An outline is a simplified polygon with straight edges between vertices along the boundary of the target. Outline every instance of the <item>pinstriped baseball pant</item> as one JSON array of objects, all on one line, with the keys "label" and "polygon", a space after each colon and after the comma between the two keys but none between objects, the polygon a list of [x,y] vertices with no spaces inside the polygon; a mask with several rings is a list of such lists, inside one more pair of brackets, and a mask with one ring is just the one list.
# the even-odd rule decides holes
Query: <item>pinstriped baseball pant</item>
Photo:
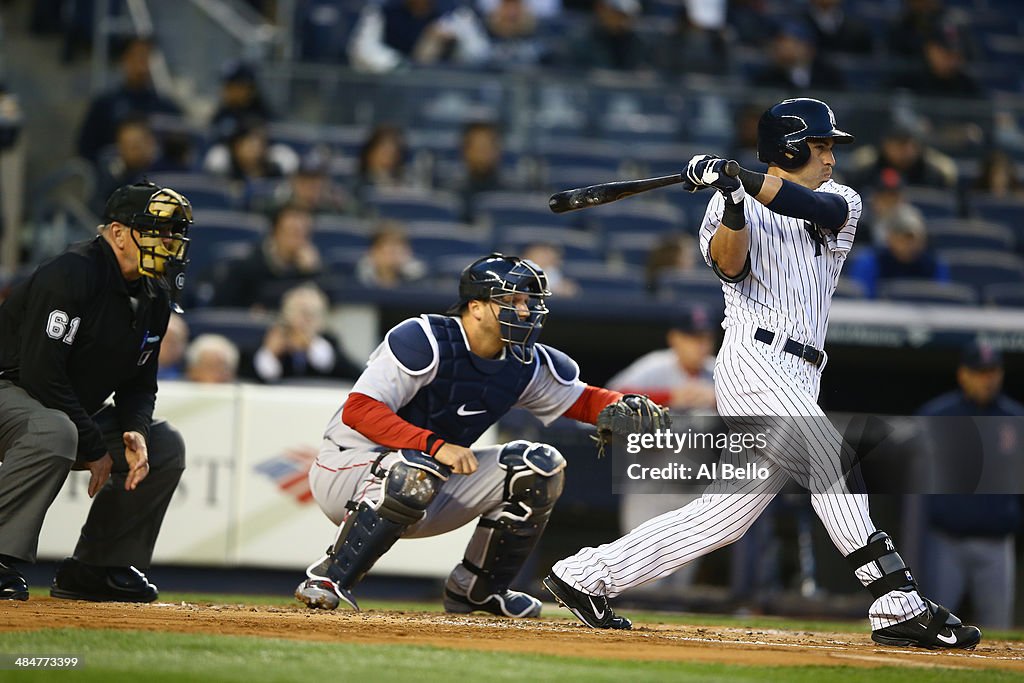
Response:
[{"label": "pinstriped baseball pant", "polygon": [[[724,416],[743,416],[748,429],[751,421],[744,416],[783,417],[787,420],[768,419],[763,423],[773,429],[783,424],[785,433],[769,439],[766,447],[724,453],[720,462],[741,466],[752,463],[769,471],[765,479],[714,481],[699,498],[686,506],[651,519],[615,541],[595,548],[586,548],[554,565],[553,573],[585,593],[614,597],[631,588],[670,574],[692,560],[739,539],[792,475],[812,491],[811,503],[833,542],[844,556],[865,545],[875,528],[870,518],[866,493],[850,493],[846,486],[841,463],[842,438],[816,403],[820,382],[820,369],[780,349],[787,335],[778,333],[772,346],[753,340],[754,327],[734,326],[727,329],[724,343],[715,366],[715,388],[719,412]],[[926,608],[919,594],[893,591],[875,600],[868,611],[872,629],[883,628],[915,616]],[[856,576],[865,585],[882,575],[873,563],[857,569]]]}]

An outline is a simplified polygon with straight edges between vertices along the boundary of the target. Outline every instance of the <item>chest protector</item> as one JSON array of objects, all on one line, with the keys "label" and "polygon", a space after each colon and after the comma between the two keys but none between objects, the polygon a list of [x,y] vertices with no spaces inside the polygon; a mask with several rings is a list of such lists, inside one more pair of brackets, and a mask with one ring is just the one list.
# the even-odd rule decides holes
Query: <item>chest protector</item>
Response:
[{"label": "chest protector", "polygon": [[467,346],[458,320],[448,316],[428,315],[430,330],[437,342],[437,372],[434,380],[415,394],[411,401],[397,411],[398,415],[414,425],[429,430],[448,442],[468,447],[513,407],[533,377],[539,360],[536,354],[530,364],[524,364],[511,357],[495,360],[483,359],[471,353]]}]

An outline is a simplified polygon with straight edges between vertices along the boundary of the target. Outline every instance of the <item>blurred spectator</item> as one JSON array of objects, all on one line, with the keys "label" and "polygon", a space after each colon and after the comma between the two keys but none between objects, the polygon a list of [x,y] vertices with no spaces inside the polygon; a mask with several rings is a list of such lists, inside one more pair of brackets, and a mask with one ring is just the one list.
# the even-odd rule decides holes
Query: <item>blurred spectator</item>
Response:
[{"label": "blurred spectator", "polygon": [[738,161],[742,167],[753,170],[765,168],[765,164],[758,159],[757,152],[758,123],[763,112],[767,110],[768,105],[758,102],[747,102],[737,109],[734,115],[733,127],[734,137],[729,151],[728,158]]},{"label": "blurred spectator", "polygon": [[[980,493],[924,496],[926,521],[928,525],[926,579],[935,599],[953,610],[958,610],[969,595],[974,621],[984,626],[1007,629],[1012,627],[1016,579],[1015,536],[1024,520],[1019,496]],[[984,343],[972,342],[964,348],[957,372],[958,390],[937,397],[922,407],[918,415],[949,418],[959,416],[988,416],[1010,418],[1003,421],[989,419],[975,424],[982,439],[985,463],[989,468],[997,459],[1014,467],[1019,460],[1019,417],[1024,416],[1024,407],[1001,392],[1004,375],[1002,355],[998,350]],[[958,453],[958,457],[981,460],[983,453]]]},{"label": "blurred spectator", "polygon": [[501,174],[502,148],[501,134],[497,124],[490,122],[470,122],[463,128],[460,147],[460,156],[461,166],[452,178],[438,179],[437,184],[448,188],[459,194],[462,204],[462,220],[466,223],[472,223],[475,213],[474,201],[477,195],[484,192],[513,189],[511,183],[506,183]]},{"label": "blurred spectator", "polygon": [[[562,4],[561,0],[521,0],[522,4],[529,13],[537,19],[553,19],[561,15],[562,11]],[[489,14],[506,0],[476,0],[476,5],[480,12],[485,15]]]},{"label": "blurred spectator", "polygon": [[225,142],[213,146],[208,152],[203,165],[206,172],[238,181],[282,177],[294,171],[299,163],[298,155],[290,148],[282,144],[269,145],[265,120],[257,118],[245,118],[238,121]]},{"label": "blurred spectator", "polygon": [[153,43],[151,38],[142,36],[127,38],[118,56],[118,65],[121,81],[111,89],[95,98],[89,105],[78,139],[78,155],[96,163],[101,150],[115,141],[117,124],[132,115],[149,115],[159,113],[180,115],[181,111],[176,104],[158,93],[152,83],[149,64]]},{"label": "blurred spectator", "polygon": [[243,373],[270,385],[286,379],[305,378],[357,378],[361,371],[342,351],[336,339],[325,331],[328,302],[326,295],[312,284],[293,288],[284,294],[279,321],[269,329],[262,344],[246,367]]},{"label": "blurred spectator", "polygon": [[388,0],[381,5],[368,5],[359,18],[349,42],[349,57],[351,65],[358,70],[378,73],[390,71],[410,63],[426,65],[442,62],[465,64],[481,63],[488,57],[489,45],[486,33],[473,10],[467,7],[459,7],[445,11],[442,0]]},{"label": "blurred spectator", "polygon": [[404,134],[399,127],[389,124],[380,124],[374,128],[360,150],[359,161],[359,174],[356,187],[357,198],[365,202],[367,189],[374,186],[392,187],[406,185],[406,162],[407,152]]},{"label": "blurred spectator", "polygon": [[706,307],[694,306],[673,314],[666,337],[667,348],[652,351],[641,357],[612,378],[607,387],[621,392],[645,394],[658,403],[669,406],[674,412],[703,411],[713,413],[716,405],[713,380],[715,335],[717,322]]},{"label": "blurred spectator", "polygon": [[680,9],[676,18],[674,30],[661,41],[656,56],[658,68],[669,78],[675,78],[686,73],[699,73],[715,75],[725,75],[731,72],[731,56],[729,52],[729,40],[723,28],[718,26],[707,26],[697,23],[685,6]]},{"label": "blurred spectator", "polygon": [[951,189],[957,186],[958,171],[954,160],[923,141],[919,127],[902,124],[895,124],[889,128],[878,145],[869,145],[858,148],[852,155],[849,175],[850,185],[864,190],[878,182],[884,169],[890,168],[898,172],[907,185]]},{"label": "blurred spectator", "polygon": [[971,188],[976,192],[995,197],[1024,196],[1024,188],[1018,176],[1016,164],[1012,157],[1004,151],[999,149],[993,149],[988,152],[981,161],[979,175]]},{"label": "blurred spectator", "polygon": [[766,0],[728,0],[727,23],[735,32],[742,44],[758,47],[764,46],[770,37],[764,28],[771,24],[772,18],[768,13]]},{"label": "blurred spectator", "polygon": [[146,173],[152,171],[157,160],[159,152],[157,141],[145,117],[140,115],[135,115],[122,120],[116,128],[114,154],[109,157],[105,154],[101,155],[97,165],[96,189],[91,206],[97,215],[102,215],[106,201],[118,187],[142,180]]},{"label": "blurred spectator", "polygon": [[870,241],[877,246],[884,245],[886,235],[878,228],[879,223],[885,221],[895,208],[906,203],[904,188],[905,184],[900,173],[891,168],[884,168],[881,172],[878,181],[866,190],[867,200],[864,213],[858,227],[858,236],[862,231],[865,237],[869,237]]},{"label": "blurred spectator", "polygon": [[892,210],[888,217],[877,224],[885,240],[885,247],[872,253],[865,250],[863,254],[851,263],[851,276],[861,281],[868,297],[876,296],[879,282],[892,279],[919,279],[943,282],[950,282],[949,269],[928,246],[924,219],[920,211],[908,204],[902,204]]},{"label": "blurred spectator", "polygon": [[591,21],[569,38],[567,52],[558,59],[566,66],[583,69],[636,70],[652,66],[651,51],[635,30],[635,20],[641,13],[640,0],[594,0]]},{"label": "blurred spectator", "polygon": [[538,32],[538,18],[533,12],[527,0],[497,0],[488,4],[486,9],[479,3],[491,43],[490,56],[490,64],[501,70],[509,70],[518,67],[537,65],[547,60],[551,47]]},{"label": "blurred spectator", "polygon": [[809,0],[807,7],[802,16],[814,32],[816,45],[822,54],[839,53],[866,55],[874,51],[874,46],[871,28],[866,22],[856,16],[852,16],[843,9],[844,0]]},{"label": "blurred spectator", "polygon": [[298,169],[276,188],[269,202],[269,206],[259,206],[258,201],[254,207],[257,210],[269,210],[273,212],[286,205],[292,205],[315,214],[324,213],[340,214],[350,210],[352,202],[345,188],[334,181],[329,173],[330,164],[329,151],[322,149],[313,149],[301,158]]},{"label": "blurred spectator", "polygon": [[946,32],[955,35],[959,41],[966,44],[972,56],[973,51],[965,25],[968,18],[946,8],[942,0],[904,0],[904,9],[897,21],[889,28],[887,36],[888,49],[893,54],[908,58],[917,58],[922,55],[926,41],[937,32]]},{"label": "blurred spectator", "polygon": [[184,318],[179,314],[172,312],[163,338],[160,344],[158,356],[158,380],[171,379],[182,379],[184,372],[185,353],[189,342],[189,328]]},{"label": "blurred spectator", "polygon": [[256,119],[265,121],[274,118],[259,89],[253,66],[243,61],[235,60],[224,65],[222,72],[220,99],[210,124],[219,139],[228,138],[242,120]]},{"label": "blurred spectator", "polygon": [[379,288],[392,288],[423,279],[427,273],[426,265],[415,257],[407,236],[399,222],[386,220],[379,223],[372,237],[370,246],[366,254],[357,262],[356,275],[359,283],[366,287]]},{"label": "blurred spectator", "polygon": [[222,334],[201,334],[189,344],[185,354],[186,364],[185,379],[192,382],[218,384],[236,382],[239,363],[239,352],[235,344]]},{"label": "blurred spectator", "polygon": [[546,274],[550,291],[556,296],[567,297],[576,296],[579,292],[579,287],[577,283],[566,277],[563,271],[563,250],[555,243],[536,243],[527,246],[523,251],[521,258],[532,261],[540,267]]},{"label": "blurred spectator", "polygon": [[226,264],[217,277],[212,305],[244,308],[253,307],[277,308],[281,296],[285,290],[317,276],[321,271],[321,257],[311,238],[313,223],[311,214],[306,210],[286,205],[275,216],[271,231],[266,239],[255,245],[246,257]]},{"label": "blurred spectator", "polygon": [[655,293],[659,288],[659,281],[665,273],[686,273],[696,271],[696,243],[692,236],[677,234],[670,234],[663,237],[657,245],[649,253],[645,269],[645,283],[648,290]]},{"label": "blurred spectator", "polygon": [[819,54],[812,29],[803,22],[796,20],[786,20],[779,23],[769,47],[769,64],[757,72],[751,81],[759,87],[777,87],[796,93],[808,90],[842,90],[845,86],[845,78],[841,71],[830,64]]},{"label": "blurred spectator", "polygon": [[936,97],[982,98],[985,92],[964,67],[963,47],[954,34],[940,31],[932,34],[925,39],[922,49],[924,61],[923,67],[892,80],[891,86],[905,88],[918,95]]}]

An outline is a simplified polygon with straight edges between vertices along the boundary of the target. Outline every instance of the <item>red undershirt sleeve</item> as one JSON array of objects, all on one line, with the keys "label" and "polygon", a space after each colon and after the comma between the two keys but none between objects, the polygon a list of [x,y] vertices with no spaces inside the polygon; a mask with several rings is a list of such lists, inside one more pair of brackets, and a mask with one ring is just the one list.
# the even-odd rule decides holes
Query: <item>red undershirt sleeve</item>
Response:
[{"label": "red undershirt sleeve", "polygon": [[602,409],[608,405],[622,399],[623,394],[619,392],[588,385],[572,406],[565,412],[564,416],[584,423],[595,424],[598,416]]},{"label": "red undershirt sleeve", "polygon": [[625,386],[627,387],[622,387],[622,394],[632,394],[645,395],[654,402],[660,405],[669,405],[671,398],[671,391],[666,389],[664,390],[653,390],[642,388]]},{"label": "red undershirt sleeve", "polygon": [[417,427],[400,417],[384,403],[364,394],[354,392],[349,394],[341,415],[342,422],[372,441],[388,448],[401,449],[411,449],[435,455],[445,442],[430,431]]}]

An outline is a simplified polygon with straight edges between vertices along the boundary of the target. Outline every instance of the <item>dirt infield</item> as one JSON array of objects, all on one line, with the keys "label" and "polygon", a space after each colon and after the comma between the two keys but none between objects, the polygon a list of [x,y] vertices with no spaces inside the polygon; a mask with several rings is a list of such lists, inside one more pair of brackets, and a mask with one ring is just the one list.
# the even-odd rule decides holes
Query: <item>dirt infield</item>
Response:
[{"label": "dirt infield", "polygon": [[[371,644],[414,644],[450,648],[628,660],[708,662],[745,665],[818,665],[867,667],[888,666],[1003,669],[1024,672],[1024,643],[985,640],[974,652],[939,652],[885,648],[874,645],[866,634],[835,633],[636,623],[632,632],[594,631],[574,621],[546,620],[515,620],[433,613],[385,611],[347,612],[313,612],[298,605],[294,608],[236,605],[84,603],[33,597],[29,602],[7,603],[1,607],[0,632],[57,628],[124,629],[193,633],[208,633]],[[553,604],[547,608],[548,614],[556,612]]]}]

